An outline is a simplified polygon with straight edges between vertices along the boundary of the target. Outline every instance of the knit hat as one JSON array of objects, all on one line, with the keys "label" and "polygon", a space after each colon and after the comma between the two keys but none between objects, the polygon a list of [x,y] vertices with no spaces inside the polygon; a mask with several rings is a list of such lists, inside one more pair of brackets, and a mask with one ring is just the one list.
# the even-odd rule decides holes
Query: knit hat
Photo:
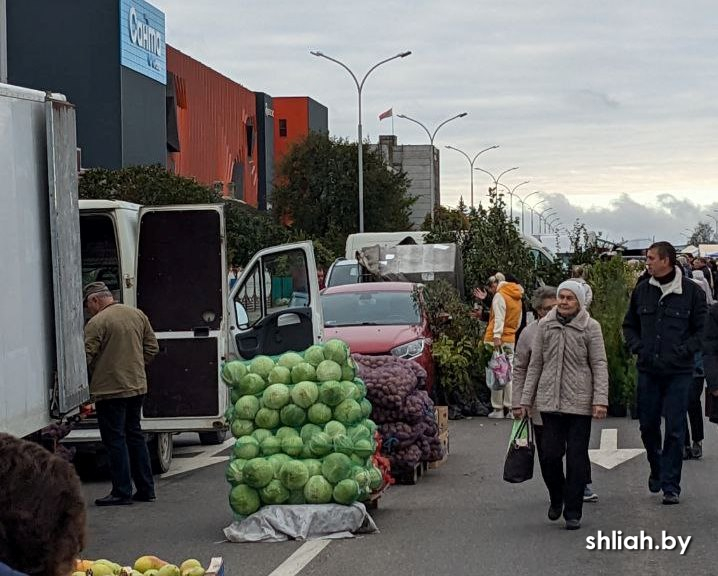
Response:
[{"label": "knit hat", "polygon": [[581,309],[585,308],[586,302],[586,295],[585,290],[582,285],[578,282],[574,280],[566,280],[558,286],[557,291],[557,297],[562,290],[568,290],[574,293],[578,301]]}]

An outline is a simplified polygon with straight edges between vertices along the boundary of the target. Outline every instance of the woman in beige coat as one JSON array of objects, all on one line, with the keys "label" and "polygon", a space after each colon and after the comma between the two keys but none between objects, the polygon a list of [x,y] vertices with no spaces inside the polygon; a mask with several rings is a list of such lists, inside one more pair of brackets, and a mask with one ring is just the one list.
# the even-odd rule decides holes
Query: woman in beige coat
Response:
[{"label": "woman in beige coat", "polygon": [[[531,358],[521,399],[522,414],[527,415],[534,404],[540,412],[543,423],[542,446],[544,464],[542,472],[550,495],[549,520],[556,520],[563,514],[567,529],[574,530],[580,528],[583,502],[583,493],[587,480],[586,473],[589,466],[588,451],[592,418],[605,419],[608,402],[608,377],[606,356],[601,327],[585,310],[585,289],[578,283],[569,279],[558,287],[558,306],[539,322],[532,348]],[[566,455],[566,472],[564,476],[563,456]]]}]

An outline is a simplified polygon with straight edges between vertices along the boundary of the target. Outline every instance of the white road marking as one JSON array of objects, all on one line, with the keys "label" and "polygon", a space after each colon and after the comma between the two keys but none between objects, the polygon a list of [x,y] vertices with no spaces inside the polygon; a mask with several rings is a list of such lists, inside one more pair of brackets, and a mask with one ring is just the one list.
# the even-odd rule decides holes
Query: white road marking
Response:
[{"label": "white road marking", "polygon": [[600,446],[598,450],[589,450],[589,457],[592,462],[609,470],[635,457],[645,453],[645,449],[618,449],[618,429],[603,429],[601,432]]},{"label": "white road marking", "polygon": [[209,447],[191,446],[184,446],[176,448],[173,452],[177,454],[189,454],[196,453],[198,454],[190,457],[173,459],[171,466],[169,471],[161,475],[161,478],[167,478],[215,464],[227,461],[229,456],[217,456],[217,454],[234,445],[236,438],[230,437],[221,444]]},{"label": "white road marking", "polygon": [[313,540],[306,542],[298,549],[285,561],[273,571],[268,576],[294,576],[300,572],[306,566],[332,541],[328,540]]}]

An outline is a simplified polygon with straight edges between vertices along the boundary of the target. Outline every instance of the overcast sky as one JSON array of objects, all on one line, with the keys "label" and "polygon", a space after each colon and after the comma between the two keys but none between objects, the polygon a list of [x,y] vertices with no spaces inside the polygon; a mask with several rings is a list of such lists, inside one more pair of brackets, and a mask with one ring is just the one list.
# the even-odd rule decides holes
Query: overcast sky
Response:
[{"label": "overcast sky", "polygon": [[[543,190],[568,227],[576,216],[611,238],[665,238],[677,242],[699,219],[715,223],[704,215],[718,208],[718,79],[715,54],[718,46],[718,9],[714,0],[546,0],[539,2],[509,0],[379,1],[214,0],[201,3],[191,0],[151,0],[167,14],[167,42],[253,90],[278,96],[307,95],[328,106],[331,134],[356,140],[357,92],[348,74],[335,64],[308,54],[316,49],[345,62],[360,76],[377,61],[409,49],[414,54],[379,67],[366,82],[363,100],[363,133],[373,141],[391,130],[391,120],[378,121],[378,115],[389,108],[413,117],[432,127],[463,110],[470,114],[441,128],[435,143],[441,150],[441,203],[454,206],[462,194],[468,203],[470,166],[464,157],[443,147],[449,144],[472,154],[495,143],[501,147],[481,155],[476,165],[496,174],[515,165],[521,167],[500,180],[511,187],[530,179],[517,193]],[[425,144],[428,139],[419,127],[395,117],[394,128],[401,144]],[[475,172],[476,199],[488,187],[489,176]]]}]

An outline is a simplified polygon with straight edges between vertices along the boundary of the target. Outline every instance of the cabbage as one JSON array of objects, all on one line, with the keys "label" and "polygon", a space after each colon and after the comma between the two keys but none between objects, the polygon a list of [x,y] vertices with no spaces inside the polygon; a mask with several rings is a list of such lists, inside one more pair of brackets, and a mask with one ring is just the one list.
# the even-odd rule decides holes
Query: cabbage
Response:
[{"label": "cabbage", "polygon": [[348,365],[344,365],[343,367],[342,365],[342,380],[353,381],[355,377],[356,373],[354,368]]},{"label": "cabbage", "polygon": [[294,386],[291,391],[291,398],[293,403],[302,408],[307,409],[309,408],[317,402],[319,395],[319,390],[316,384],[310,381],[302,381]]},{"label": "cabbage", "polygon": [[290,491],[290,495],[288,500],[287,500],[286,504],[291,505],[301,505],[306,504],[306,501],[303,488],[298,490]]},{"label": "cabbage", "polygon": [[304,360],[300,354],[293,352],[287,352],[280,357],[277,362],[277,366],[285,367],[291,371],[292,368],[298,364],[302,363]]},{"label": "cabbage", "polygon": [[[351,476],[353,465],[350,458],[344,454],[338,453],[332,453],[325,457],[322,464],[322,474],[330,483],[335,484]],[[245,476],[246,474],[246,466],[245,468]]]},{"label": "cabbage", "polygon": [[309,450],[314,456],[321,457],[327,455],[332,451],[333,447],[332,439],[324,432],[318,432],[313,435],[309,441]]},{"label": "cabbage", "polygon": [[359,402],[362,413],[363,418],[368,418],[371,414],[372,410],[372,406],[370,402],[370,401],[365,398],[364,398]]},{"label": "cabbage", "polygon": [[273,360],[267,356],[261,356],[261,355],[254,358],[250,363],[250,372],[259,376],[263,379],[267,379],[269,374],[275,365]]},{"label": "cabbage", "polygon": [[342,389],[344,393],[344,399],[352,399],[357,400],[356,396],[358,396],[358,392],[356,386],[353,381],[346,380],[342,380],[340,383]]},{"label": "cabbage", "polygon": [[255,419],[255,423],[258,427],[271,430],[277,427],[279,423],[280,417],[279,411],[267,408],[260,408]]},{"label": "cabbage", "polygon": [[272,479],[267,486],[264,487],[258,492],[263,503],[270,505],[277,505],[285,503],[289,499],[290,495],[289,492],[278,479]]},{"label": "cabbage", "polygon": [[280,415],[281,421],[284,425],[299,428],[306,422],[306,412],[301,408],[293,404],[289,404],[282,409]]},{"label": "cabbage", "polygon": [[383,483],[383,476],[380,470],[377,467],[373,466],[367,471],[369,472],[370,482],[369,486],[371,490],[375,491],[380,489]]},{"label": "cabbage", "polygon": [[342,434],[346,434],[347,431],[345,426],[341,423],[335,420],[332,420],[326,424],[324,428],[324,432],[332,439],[338,435]]},{"label": "cabbage", "polygon": [[272,464],[266,458],[253,458],[246,463],[242,471],[244,483],[253,488],[261,488],[268,485],[273,478],[274,472]]},{"label": "cabbage", "polygon": [[266,438],[260,443],[262,455],[265,456],[270,456],[278,453],[282,451],[282,443],[280,439],[274,436],[270,436]]},{"label": "cabbage", "polygon": [[261,444],[263,440],[269,437],[273,436],[271,431],[261,428],[257,428],[251,435]]},{"label": "cabbage", "polygon": [[323,382],[319,388],[319,397],[322,403],[332,407],[336,406],[346,399],[345,392],[339,382],[334,380]]},{"label": "cabbage", "polygon": [[304,425],[301,429],[300,436],[305,444],[307,444],[313,435],[318,432],[322,432],[324,430],[320,426],[310,423]]},{"label": "cabbage", "polygon": [[354,451],[354,443],[347,435],[343,434],[337,434],[333,440],[333,444],[335,452],[339,452],[348,455],[346,456],[351,456]]},{"label": "cabbage", "polygon": [[368,467],[370,463],[370,458],[360,456],[355,452],[350,459],[353,465],[361,467]]},{"label": "cabbage", "polygon": [[271,384],[291,384],[291,373],[290,369],[285,367],[279,366],[275,366],[269,374],[268,377],[268,382]]},{"label": "cabbage", "polygon": [[259,399],[256,396],[250,395],[239,397],[234,406],[235,410],[235,416],[238,418],[250,420],[254,420],[260,407]]},{"label": "cabbage", "polygon": [[334,410],[334,418],[345,425],[350,425],[355,424],[362,420],[362,411],[360,405],[355,400],[347,399],[340,403]]},{"label": "cabbage", "polygon": [[244,484],[240,484],[231,489],[229,498],[231,509],[237,514],[243,516],[247,516],[252,514],[258,510],[260,506],[260,500],[258,492],[252,488]]},{"label": "cabbage", "polygon": [[271,409],[278,410],[287,405],[290,400],[290,389],[284,384],[272,384],[265,389],[262,398],[263,406]]},{"label": "cabbage", "polygon": [[316,369],[316,379],[321,382],[332,381],[340,381],[342,374],[340,365],[330,360],[323,360]]},{"label": "cabbage", "polygon": [[289,436],[282,439],[281,442],[282,451],[290,456],[297,457],[301,455],[303,447],[303,442],[299,436]]},{"label": "cabbage", "polygon": [[285,463],[291,461],[292,459],[291,457],[283,453],[278,453],[267,458],[268,462],[272,465],[273,469],[273,475],[275,479],[278,479],[281,468]]},{"label": "cabbage", "polygon": [[239,395],[255,395],[261,393],[265,387],[265,382],[263,378],[256,374],[250,373],[242,378],[238,387]]},{"label": "cabbage", "polygon": [[360,490],[357,482],[353,479],[346,479],[341,481],[334,487],[333,496],[334,501],[340,504],[348,505],[353,503],[358,499]]},{"label": "cabbage", "polygon": [[222,379],[227,385],[234,386],[238,386],[241,380],[247,373],[247,367],[241,361],[232,361],[224,364],[222,368],[221,375]]},{"label": "cabbage", "polygon": [[351,439],[355,442],[361,439],[371,440],[371,434],[368,429],[363,424],[359,424],[348,428],[347,432]]},{"label": "cabbage", "polygon": [[322,504],[331,502],[333,491],[332,485],[321,475],[317,475],[309,478],[304,487],[304,495],[307,503],[312,504]]},{"label": "cabbage", "polygon": [[297,490],[304,487],[309,478],[309,473],[307,468],[303,462],[296,460],[285,463],[281,468],[279,474],[279,478],[285,487],[290,490]]},{"label": "cabbage", "polygon": [[315,345],[308,348],[304,353],[304,361],[310,364],[314,367],[317,367],[321,362],[325,360],[324,351],[322,347],[318,345]]},{"label": "cabbage", "polygon": [[295,437],[299,436],[299,432],[295,429],[287,426],[283,426],[277,430],[275,436],[281,440],[287,437]]},{"label": "cabbage", "polygon": [[231,429],[232,435],[236,438],[238,438],[251,435],[254,429],[254,424],[252,420],[236,419],[231,423]]},{"label": "cabbage", "polygon": [[369,430],[372,436],[373,436],[377,429],[377,425],[371,420],[369,419],[365,419],[360,423],[363,425]]},{"label": "cabbage", "polygon": [[376,449],[374,444],[371,440],[365,439],[358,439],[354,444],[354,452],[357,456],[362,457],[367,457],[371,456],[375,453]]},{"label": "cabbage", "polygon": [[341,340],[335,339],[331,339],[324,344],[324,355],[325,359],[333,361],[341,366],[348,362],[349,352],[347,344]]},{"label": "cabbage", "polygon": [[248,460],[255,458],[259,455],[260,448],[257,440],[251,436],[244,436],[237,439],[233,449],[233,453],[236,458]]},{"label": "cabbage", "polygon": [[225,422],[230,423],[234,420],[236,416],[235,409],[233,404],[230,404],[226,410],[224,414]]},{"label": "cabbage", "polygon": [[371,480],[370,476],[369,471],[361,467],[356,467],[353,471],[353,478],[357,483],[360,490],[364,490],[368,488]]},{"label": "cabbage", "polygon": [[330,407],[323,403],[316,403],[308,409],[308,417],[310,422],[317,425],[324,425],[332,419],[332,411]]},{"label": "cabbage", "polygon": [[309,443],[304,443],[300,457],[302,459],[310,459],[314,458],[314,455],[311,450],[308,444]]},{"label": "cabbage", "polygon": [[292,368],[291,373],[292,382],[296,384],[303,381],[314,381],[316,378],[316,374],[314,366],[306,362],[301,363],[296,365]]},{"label": "cabbage", "polygon": [[321,468],[322,464],[320,460],[311,458],[302,460],[302,461],[307,468],[309,472],[309,476],[321,475]]},{"label": "cabbage", "polygon": [[232,388],[230,394],[230,399],[232,406],[233,406],[242,395],[241,394],[237,388]]},{"label": "cabbage", "polygon": [[353,398],[359,401],[366,398],[367,392],[367,388],[364,382],[360,379],[354,379],[355,388],[358,394],[359,398]]},{"label": "cabbage", "polygon": [[242,470],[247,461],[243,459],[235,459],[230,461],[226,468],[225,475],[228,482],[234,486],[243,482],[243,477]]}]

